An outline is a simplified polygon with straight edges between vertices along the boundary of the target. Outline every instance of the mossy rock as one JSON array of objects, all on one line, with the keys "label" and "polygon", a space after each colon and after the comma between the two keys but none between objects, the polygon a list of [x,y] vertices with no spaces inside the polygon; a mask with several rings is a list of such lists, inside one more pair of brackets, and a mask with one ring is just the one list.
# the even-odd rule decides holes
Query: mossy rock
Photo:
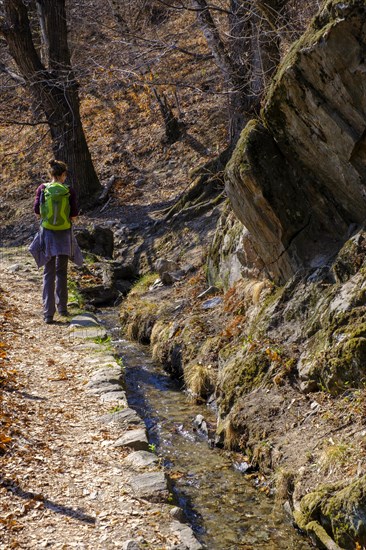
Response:
[{"label": "mossy rock", "polygon": [[219,375],[218,389],[220,397],[219,400],[220,410],[220,414],[224,415],[228,413],[236,401],[244,394],[259,386],[262,382],[270,366],[271,361],[264,348],[263,350],[251,352],[239,351],[233,358],[228,360]]},{"label": "mossy rock", "polygon": [[340,547],[349,550],[354,550],[357,542],[360,547],[366,546],[366,476],[363,476],[345,487],[341,483],[327,486],[322,486],[310,493],[304,496],[300,505],[300,512],[296,516],[297,522],[302,529],[309,529],[309,524],[313,521],[317,521],[335,541]]},{"label": "mossy rock", "polygon": [[318,389],[323,389],[334,395],[339,394],[351,385],[355,387],[363,386],[366,376],[366,312],[364,307],[337,315],[309,341],[306,352],[301,359],[299,369],[300,375],[303,380],[313,381]]},{"label": "mossy rock", "polygon": [[152,330],[159,316],[159,307],[157,303],[146,300],[136,298],[132,301],[128,301],[121,306],[120,315],[120,320],[121,326],[129,339],[138,341],[145,344],[150,342]]}]

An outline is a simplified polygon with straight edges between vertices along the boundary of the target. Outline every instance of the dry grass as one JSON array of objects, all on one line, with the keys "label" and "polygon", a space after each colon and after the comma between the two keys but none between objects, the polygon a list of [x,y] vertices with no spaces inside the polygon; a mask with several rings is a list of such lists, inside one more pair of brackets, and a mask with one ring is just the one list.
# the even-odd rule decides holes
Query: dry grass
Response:
[{"label": "dry grass", "polygon": [[213,390],[215,383],[215,372],[210,365],[206,366],[207,365],[199,364],[195,363],[187,366],[184,371],[184,378],[187,389],[191,391],[194,396],[205,397],[210,394]]}]

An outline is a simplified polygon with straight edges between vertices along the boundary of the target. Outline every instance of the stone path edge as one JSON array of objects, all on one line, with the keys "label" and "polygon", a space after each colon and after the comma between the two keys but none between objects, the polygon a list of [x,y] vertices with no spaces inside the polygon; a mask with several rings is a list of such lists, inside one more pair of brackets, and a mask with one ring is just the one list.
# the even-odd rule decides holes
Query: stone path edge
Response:
[{"label": "stone path edge", "polygon": [[[126,394],[126,389],[122,366],[112,352],[104,350],[102,342],[108,338],[107,330],[100,324],[96,315],[86,312],[77,315],[71,319],[69,327],[70,335],[79,340],[81,346],[89,346],[99,352],[98,358],[92,357],[91,361],[96,367],[89,376],[89,380],[85,387],[86,394],[99,396],[100,402],[115,406],[116,411],[105,414],[100,417],[100,422],[105,425],[114,424],[120,431],[116,440],[112,443],[113,447],[124,447],[132,451],[124,460],[139,470],[149,468],[148,472],[138,473],[130,484],[129,489],[134,496],[152,502],[167,503],[169,498],[169,480],[160,463],[159,459],[150,449],[145,422],[134,409],[129,407]],[[172,520],[172,529],[181,541],[181,545],[175,546],[176,550],[199,550],[204,548],[196,538],[192,529],[184,521],[184,511],[180,508],[174,505],[171,510]],[[123,550],[138,550],[140,546],[137,540],[129,540],[124,543]]]}]

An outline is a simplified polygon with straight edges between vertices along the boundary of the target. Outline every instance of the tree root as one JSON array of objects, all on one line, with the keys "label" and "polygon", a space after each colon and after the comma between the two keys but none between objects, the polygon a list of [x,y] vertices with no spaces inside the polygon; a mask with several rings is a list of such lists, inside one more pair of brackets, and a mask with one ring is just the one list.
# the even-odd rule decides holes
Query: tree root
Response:
[{"label": "tree root", "polygon": [[166,223],[173,218],[186,211],[191,213],[193,218],[203,213],[202,207],[205,211],[209,210],[210,206],[214,206],[219,202],[224,199],[223,184],[223,171],[231,153],[231,149],[229,148],[224,151],[216,158],[199,167],[193,174],[194,180],[188,190],[184,192],[175,204],[167,210],[163,219],[159,220],[159,223]]}]

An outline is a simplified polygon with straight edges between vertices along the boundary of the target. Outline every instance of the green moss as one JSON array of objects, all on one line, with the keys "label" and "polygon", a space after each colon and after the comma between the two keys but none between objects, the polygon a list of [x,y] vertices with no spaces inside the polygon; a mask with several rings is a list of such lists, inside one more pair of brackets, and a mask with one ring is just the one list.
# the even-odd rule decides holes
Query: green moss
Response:
[{"label": "green moss", "polygon": [[357,245],[354,240],[349,240],[343,247],[337,256],[337,258],[332,267],[332,271],[335,276],[337,281],[342,282],[346,282],[357,270],[355,264],[355,257],[357,253]]},{"label": "green moss", "polygon": [[314,491],[304,496],[300,505],[300,510],[295,515],[296,521],[300,527],[307,530],[311,530],[311,524],[314,520],[319,523],[341,548],[348,550],[354,550],[357,542],[362,548],[366,543],[366,475],[345,486],[341,483],[319,487]]},{"label": "green moss", "polygon": [[306,526],[306,524],[313,520],[319,520],[320,516],[322,503],[330,496],[335,489],[336,486],[330,485],[328,486],[322,486],[318,487],[314,492],[309,493],[302,498],[300,505],[300,510],[303,516],[303,526]]},{"label": "green moss", "polygon": [[260,351],[248,352],[245,354],[238,353],[233,359],[227,361],[220,377],[220,392],[222,396],[220,404],[221,414],[226,414],[241,395],[249,392],[254,388],[259,386],[268,370],[270,365],[270,360],[264,349]]},{"label": "green moss", "polygon": [[[354,387],[359,387],[364,383],[366,374],[366,338],[362,336],[353,337],[346,334],[342,342],[337,345],[329,345],[326,350],[315,355],[314,360],[314,369],[313,374],[323,387],[333,395],[339,394],[350,385]],[[364,330],[364,326],[355,329],[355,334],[365,334]]]},{"label": "green moss", "polygon": [[337,492],[322,505],[322,514],[327,518],[336,541],[342,548],[354,548],[355,540],[363,547],[366,543],[366,475],[343,489]]}]

